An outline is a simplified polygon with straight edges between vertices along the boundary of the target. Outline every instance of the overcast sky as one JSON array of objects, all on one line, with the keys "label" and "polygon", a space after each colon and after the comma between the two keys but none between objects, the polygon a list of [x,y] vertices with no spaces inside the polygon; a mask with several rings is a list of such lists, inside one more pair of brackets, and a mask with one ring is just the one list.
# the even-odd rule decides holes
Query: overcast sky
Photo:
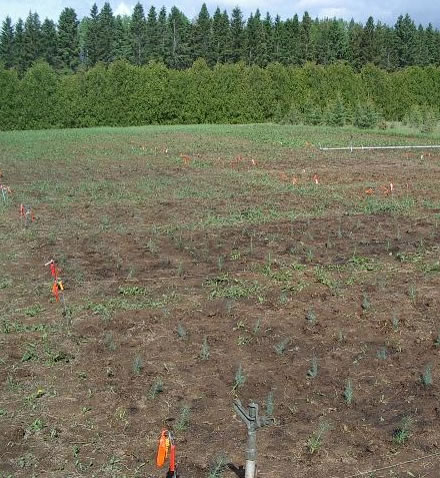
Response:
[{"label": "overcast sky", "polygon": [[[440,8],[436,0],[333,0],[294,0],[290,2],[283,0],[207,0],[207,6],[212,14],[217,5],[222,9],[226,8],[230,12],[238,4],[246,16],[257,8],[264,14],[268,10],[273,16],[278,13],[283,18],[291,17],[296,13],[301,17],[306,9],[313,18],[334,17],[350,20],[351,18],[364,23],[370,14],[376,19],[393,26],[399,14],[409,13],[415,22],[427,25],[430,21],[435,27],[440,27]],[[88,14],[95,0],[0,0],[0,18],[2,22],[7,15],[11,16],[14,22],[20,17],[25,18],[30,11],[37,12],[42,20],[46,17],[56,20],[64,7],[73,7],[80,18]],[[162,3],[152,3],[158,9],[164,5],[168,8],[175,5],[180,9],[190,18],[195,18],[204,0],[162,0]],[[115,14],[130,14],[137,0],[109,0]],[[146,11],[150,8],[151,4],[140,1]],[[96,0],[98,7],[102,6],[105,0]]]}]

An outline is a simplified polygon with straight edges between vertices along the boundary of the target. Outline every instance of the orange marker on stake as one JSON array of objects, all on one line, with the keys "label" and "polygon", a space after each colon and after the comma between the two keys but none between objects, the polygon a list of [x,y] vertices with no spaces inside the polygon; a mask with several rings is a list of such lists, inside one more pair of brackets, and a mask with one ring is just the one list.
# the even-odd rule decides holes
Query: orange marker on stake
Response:
[{"label": "orange marker on stake", "polygon": [[168,430],[164,429],[161,433],[159,440],[159,444],[156,459],[156,464],[158,468],[161,468],[164,464],[169,454],[169,469],[167,477],[177,478],[175,459],[175,452],[176,454],[174,439],[172,435]]}]

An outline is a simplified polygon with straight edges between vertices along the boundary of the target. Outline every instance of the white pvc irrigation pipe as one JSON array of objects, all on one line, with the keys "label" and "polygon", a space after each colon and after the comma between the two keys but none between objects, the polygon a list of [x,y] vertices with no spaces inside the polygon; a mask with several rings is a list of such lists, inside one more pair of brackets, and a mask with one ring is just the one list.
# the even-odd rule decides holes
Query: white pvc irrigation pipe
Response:
[{"label": "white pvc irrigation pipe", "polygon": [[380,150],[403,149],[440,149],[440,145],[408,145],[374,146],[360,146],[338,147],[321,147],[319,144],[319,151],[343,151],[366,150]]}]

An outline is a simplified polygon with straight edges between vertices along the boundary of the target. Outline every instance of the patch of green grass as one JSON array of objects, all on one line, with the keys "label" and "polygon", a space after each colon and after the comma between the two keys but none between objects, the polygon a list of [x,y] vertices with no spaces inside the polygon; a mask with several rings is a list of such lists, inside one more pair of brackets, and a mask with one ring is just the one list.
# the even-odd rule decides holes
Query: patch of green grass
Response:
[{"label": "patch of green grass", "polygon": [[210,290],[210,298],[220,298],[237,299],[255,297],[259,297],[262,292],[262,286],[256,281],[251,282],[246,280],[233,278],[226,274],[221,276],[207,280],[206,283]]}]

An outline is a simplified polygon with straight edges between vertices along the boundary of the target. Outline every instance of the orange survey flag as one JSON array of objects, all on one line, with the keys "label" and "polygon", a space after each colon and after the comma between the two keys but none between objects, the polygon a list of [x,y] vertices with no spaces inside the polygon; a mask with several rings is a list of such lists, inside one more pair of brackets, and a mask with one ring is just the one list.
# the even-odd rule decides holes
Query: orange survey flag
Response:
[{"label": "orange survey flag", "polygon": [[170,465],[169,469],[171,472],[175,472],[175,446],[176,445],[172,444],[170,450]]},{"label": "orange survey flag", "polygon": [[55,297],[56,301],[60,300],[59,299],[58,287],[58,283],[56,281],[53,283],[52,292]]},{"label": "orange survey flag", "polygon": [[160,437],[159,441],[159,445],[157,454],[156,463],[157,467],[162,467],[168,454],[168,450],[169,442],[167,435],[167,431],[163,430]]}]

